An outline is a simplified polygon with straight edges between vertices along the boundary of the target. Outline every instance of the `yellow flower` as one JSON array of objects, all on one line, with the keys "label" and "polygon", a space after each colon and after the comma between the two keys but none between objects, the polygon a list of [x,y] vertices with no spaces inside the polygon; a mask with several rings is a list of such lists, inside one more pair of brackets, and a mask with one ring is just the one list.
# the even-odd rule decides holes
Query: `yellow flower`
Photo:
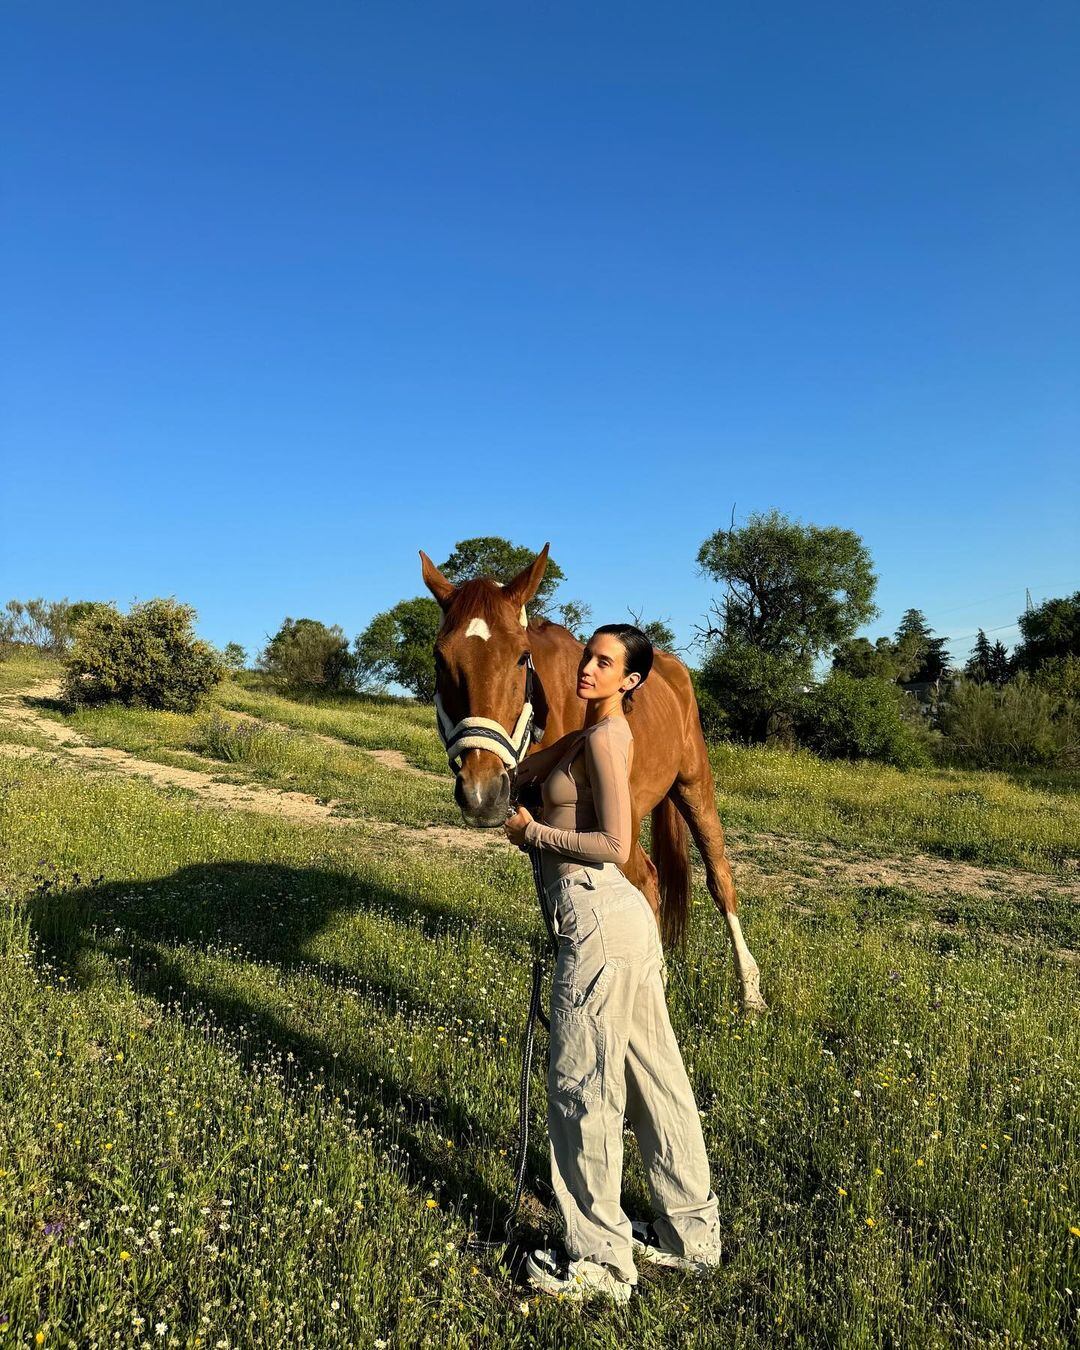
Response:
[{"label": "yellow flower", "polygon": [[865,1221],[867,1226],[872,1228],[875,1224],[875,1219],[868,1216]]},{"label": "yellow flower", "polygon": [[1069,1231],[1072,1235],[1076,1237],[1080,1237],[1080,1227],[1075,1226],[1071,1226]]},{"label": "yellow flower", "polygon": [[923,1157],[916,1160],[916,1166],[921,1167],[925,1165]]},{"label": "yellow flower", "polygon": [[44,1343],[45,1337],[44,1333],[42,1331],[38,1331],[35,1336],[35,1340],[36,1344],[40,1346]]},{"label": "yellow flower", "polygon": [[120,1261],[125,1262],[131,1259],[131,1253],[123,1249],[120,1254]]},{"label": "yellow flower", "polygon": [[883,1169],[879,1168],[880,1167],[875,1167],[874,1171],[876,1176],[880,1176],[884,1175]]},{"label": "yellow flower", "polygon": [[838,1186],[837,1188],[838,1194],[842,1197],[846,1197],[848,1193],[847,1190],[842,1187]]},{"label": "yellow flower", "polygon": [[426,1202],[426,1208],[433,1209],[438,1207],[438,1202],[432,1198],[428,1198]]}]

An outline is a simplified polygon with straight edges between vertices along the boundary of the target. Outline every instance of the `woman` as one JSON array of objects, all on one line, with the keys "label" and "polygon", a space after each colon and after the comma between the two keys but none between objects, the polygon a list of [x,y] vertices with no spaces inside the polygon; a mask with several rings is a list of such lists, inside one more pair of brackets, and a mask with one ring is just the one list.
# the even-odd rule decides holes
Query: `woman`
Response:
[{"label": "woman", "polygon": [[[578,670],[577,695],[587,703],[585,726],[522,762],[517,782],[543,781],[544,824],[519,805],[504,827],[511,842],[540,851],[545,902],[559,940],[550,1010],[548,1118],[553,1188],[565,1222],[565,1255],[546,1248],[532,1252],[525,1263],[530,1283],[544,1292],[579,1298],[597,1293],[625,1302],[637,1280],[634,1251],[657,1263],[701,1272],[719,1263],[718,1217],[697,1107],[668,1015],[665,994],[666,970],[656,922],[647,898],[621,874],[633,847],[630,784],[634,740],[627,717],[634,693],[653,667],[653,645],[635,626],[621,624],[600,626],[586,645]],[[624,1114],[628,1117],[638,1141],[657,1217],[653,1224],[630,1220],[620,1206]]]}]

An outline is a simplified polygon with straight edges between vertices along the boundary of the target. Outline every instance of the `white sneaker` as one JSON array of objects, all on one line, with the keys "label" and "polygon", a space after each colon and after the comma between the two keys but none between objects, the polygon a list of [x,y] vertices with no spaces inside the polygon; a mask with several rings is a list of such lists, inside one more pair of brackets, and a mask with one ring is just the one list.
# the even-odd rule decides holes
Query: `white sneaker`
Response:
[{"label": "white sneaker", "polygon": [[629,1282],[621,1279],[608,1267],[589,1258],[572,1259],[553,1249],[536,1249],[526,1259],[525,1267],[529,1283],[544,1293],[563,1296],[571,1300],[581,1300],[596,1297],[606,1297],[620,1303],[629,1301],[634,1286]]},{"label": "white sneaker", "polygon": [[660,1266],[690,1271],[696,1274],[704,1274],[719,1267],[721,1263],[721,1254],[719,1246],[711,1251],[690,1256],[682,1256],[663,1246],[652,1222],[631,1219],[633,1250],[647,1261]]}]

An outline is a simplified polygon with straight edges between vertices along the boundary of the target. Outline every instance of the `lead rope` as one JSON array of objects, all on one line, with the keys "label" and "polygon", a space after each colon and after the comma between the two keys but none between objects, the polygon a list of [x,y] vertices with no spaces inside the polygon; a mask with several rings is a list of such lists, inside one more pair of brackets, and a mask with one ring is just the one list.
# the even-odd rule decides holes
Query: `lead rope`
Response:
[{"label": "lead rope", "polygon": [[[543,1011],[541,993],[544,964],[544,955],[534,955],[532,970],[532,982],[527,1020],[523,1040],[522,1061],[519,1085],[519,1118],[517,1156],[515,1168],[515,1189],[510,1211],[504,1223],[504,1243],[509,1246],[513,1244],[516,1219],[523,1191],[527,1156],[531,1074],[535,1037],[535,1024],[538,1020],[544,1028],[550,1032],[550,1021]],[[549,950],[554,954],[557,950],[557,938],[546,904],[539,851],[530,846],[527,850],[531,864],[535,891],[548,934]],[[505,1245],[493,1240],[484,1241],[477,1238],[468,1243],[469,1247],[487,1249]],[[511,805],[517,806],[516,796],[511,795]]]}]

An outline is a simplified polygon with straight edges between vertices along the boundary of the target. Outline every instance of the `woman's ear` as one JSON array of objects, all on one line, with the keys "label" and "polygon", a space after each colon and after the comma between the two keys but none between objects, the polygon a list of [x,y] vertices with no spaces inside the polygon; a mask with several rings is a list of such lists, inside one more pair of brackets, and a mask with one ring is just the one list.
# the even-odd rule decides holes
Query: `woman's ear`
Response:
[{"label": "woman's ear", "polygon": [[632,692],[641,682],[642,678],[640,672],[632,672],[628,678],[632,679],[633,683],[628,686],[620,683],[619,692],[623,694]]}]

